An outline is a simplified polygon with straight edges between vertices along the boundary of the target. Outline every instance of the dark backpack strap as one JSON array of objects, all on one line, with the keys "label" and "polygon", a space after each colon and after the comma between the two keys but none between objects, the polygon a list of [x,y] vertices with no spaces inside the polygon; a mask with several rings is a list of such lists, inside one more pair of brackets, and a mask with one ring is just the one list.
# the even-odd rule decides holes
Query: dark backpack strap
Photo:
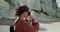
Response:
[{"label": "dark backpack strap", "polygon": [[10,32],[14,32],[14,26],[12,25],[10,25]]}]

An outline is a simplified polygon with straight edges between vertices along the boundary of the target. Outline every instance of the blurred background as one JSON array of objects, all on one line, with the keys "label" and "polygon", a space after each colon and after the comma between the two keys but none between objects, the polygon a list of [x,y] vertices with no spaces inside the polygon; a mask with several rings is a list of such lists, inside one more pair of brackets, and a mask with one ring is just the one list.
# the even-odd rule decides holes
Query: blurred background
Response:
[{"label": "blurred background", "polygon": [[33,12],[32,12],[35,17],[39,22],[40,26],[40,28],[39,32],[60,32],[60,0],[0,0],[0,32],[9,32],[9,26],[13,24],[14,20],[16,19],[15,14],[15,10],[20,4],[24,4],[28,6]]}]

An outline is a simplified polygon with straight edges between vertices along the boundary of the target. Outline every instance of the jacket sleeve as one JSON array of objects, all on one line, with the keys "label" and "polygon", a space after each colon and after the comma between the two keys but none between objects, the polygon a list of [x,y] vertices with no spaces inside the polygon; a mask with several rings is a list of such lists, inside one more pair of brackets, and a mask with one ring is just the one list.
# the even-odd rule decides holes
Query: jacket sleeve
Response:
[{"label": "jacket sleeve", "polygon": [[[39,29],[39,24],[37,20],[33,19],[32,20],[32,25],[30,25],[34,27],[32,27],[33,29],[38,31]],[[27,21],[28,21],[28,20],[27,19]]]},{"label": "jacket sleeve", "polygon": [[30,27],[30,29],[34,32],[38,32],[39,28],[39,24],[37,20],[33,19],[32,20],[32,25],[29,25],[28,28]]},{"label": "jacket sleeve", "polygon": [[32,19],[32,24],[37,31],[39,30],[39,25],[38,21],[37,21],[34,19]]}]

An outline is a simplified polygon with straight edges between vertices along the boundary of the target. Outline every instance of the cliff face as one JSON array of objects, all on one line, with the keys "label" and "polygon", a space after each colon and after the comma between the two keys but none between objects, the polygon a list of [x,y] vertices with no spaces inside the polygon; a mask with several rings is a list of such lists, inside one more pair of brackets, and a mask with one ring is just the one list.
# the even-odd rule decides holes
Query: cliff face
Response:
[{"label": "cliff face", "polygon": [[[15,8],[20,4],[22,3],[27,5],[30,9],[34,9],[39,10],[43,9],[43,11],[45,11],[51,16],[42,15],[43,17],[41,18],[45,17],[43,18],[47,17],[47,18],[51,17],[52,19],[52,15],[55,16],[56,11],[58,11],[58,8],[56,8],[57,6],[56,0],[52,1],[54,0],[23,0],[25,1],[21,0],[12,0],[9,2],[8,0],[8,2],[5,0],[0,0],[0,18],[3,17],[14,19],[15,17],[14,12],[15,14],[15,9],[13,8]],[[39,17],[41,17],[41,14],[39,14]],[[58,12],[58,16],[60,17],[59,14]],[[35,15],[37,16],[36,13]]]}]

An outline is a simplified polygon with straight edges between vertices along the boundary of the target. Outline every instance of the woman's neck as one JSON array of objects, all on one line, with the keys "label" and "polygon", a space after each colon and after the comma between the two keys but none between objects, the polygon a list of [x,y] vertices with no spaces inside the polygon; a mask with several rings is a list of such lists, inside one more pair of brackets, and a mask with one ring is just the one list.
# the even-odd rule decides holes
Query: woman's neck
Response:
[{"label": "woman's neck", "polygon": [[28,18],[26,18],[22,15],[23,16],[18,16],[19,19],[23,19],[26,20]]}]

